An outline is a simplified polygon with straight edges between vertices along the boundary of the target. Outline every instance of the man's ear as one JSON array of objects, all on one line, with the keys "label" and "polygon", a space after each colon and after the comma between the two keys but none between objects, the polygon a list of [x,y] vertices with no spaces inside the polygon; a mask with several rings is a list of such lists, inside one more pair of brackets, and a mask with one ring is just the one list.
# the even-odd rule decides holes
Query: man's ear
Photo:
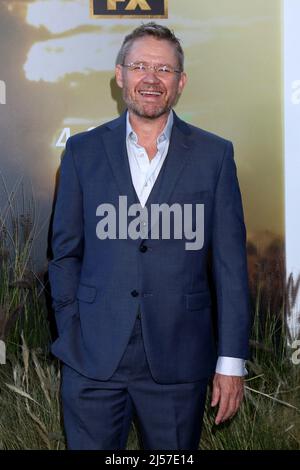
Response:
[{"label": "man's ear", "polygon": [[178,89],[179,87],[179,94],[181,94],[183,90],[186,85],[187,81],[187,74],[184,72],[182,72],[180,77],[179,84]]},{"label": "man's ear", "polygon": [[123,71],[122,67],[119,63],[115,68],[115,74],[117,85],[121,88],[123,88],[123,75],[122,77]]}]

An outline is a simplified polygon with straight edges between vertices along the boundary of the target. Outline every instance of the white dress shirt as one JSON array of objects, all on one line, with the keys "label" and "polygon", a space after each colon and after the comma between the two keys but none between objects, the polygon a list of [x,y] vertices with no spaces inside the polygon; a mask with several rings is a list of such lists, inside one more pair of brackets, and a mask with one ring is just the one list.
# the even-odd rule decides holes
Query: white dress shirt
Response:
[{"label": "white dress shirt", "polygon": [[[173,123],[173,113],[172,110],[169,114],[167,122],[165,127],[157,139],[157,154],[150,160],[144,147],[138,145],[138,136],[133,130],[129,118],[129,114],[127,111],[126,122],[126,141],[127,151],[132,180],[134,187],[142,207],[144,207],[148,197],[154,185],[163,164],[167,155],[168,151]],[[240,358],[220,356],[217,361],[216,372],[226,375],[242,376],[247,374],[245,367],[245,361]]]}]

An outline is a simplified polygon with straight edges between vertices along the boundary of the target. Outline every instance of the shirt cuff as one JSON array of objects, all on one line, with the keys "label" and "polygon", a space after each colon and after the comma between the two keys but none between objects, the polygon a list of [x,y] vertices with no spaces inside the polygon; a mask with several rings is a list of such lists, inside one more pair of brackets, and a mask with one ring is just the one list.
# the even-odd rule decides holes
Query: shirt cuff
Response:
[{"label": "shirt cuff", "polygon": [[248,374],[248,372],[245,366],[245,362],[246,362],[244,359],[232,357],[220,356],[217,361],[216,369],[216,373],[223,374],[221,375],[238,376],[243,376]]}]

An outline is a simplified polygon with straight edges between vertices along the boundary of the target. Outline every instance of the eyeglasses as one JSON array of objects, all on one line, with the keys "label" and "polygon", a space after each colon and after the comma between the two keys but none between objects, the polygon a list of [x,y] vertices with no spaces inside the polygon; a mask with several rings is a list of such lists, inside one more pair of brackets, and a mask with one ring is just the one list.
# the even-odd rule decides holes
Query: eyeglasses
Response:
[{"label": "eyeglasses", "polygon": [[153,70],[158,76],[165,77],[170,76],[175,73],[180,74],[183,72],[172,67],[171,66],[158,64],[159,65],[152,65],[140,62],[138,63],[132,62],[134,63],[126,64],[121,64],[122,66],[127,68],[131,71],[138,74],[143,74],[147,72],[145,71]]}]

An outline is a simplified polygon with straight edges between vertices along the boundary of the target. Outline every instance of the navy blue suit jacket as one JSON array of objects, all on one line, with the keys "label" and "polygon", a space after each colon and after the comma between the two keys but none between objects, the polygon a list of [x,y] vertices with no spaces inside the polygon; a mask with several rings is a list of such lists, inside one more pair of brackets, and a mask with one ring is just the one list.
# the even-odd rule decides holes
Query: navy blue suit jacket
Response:
[{"label": "navy blue suit jacket", "polygon": [[[87,377],[103,380],[109,379],[117,367],[127,345],[135,321],[139,303],[141,308],[144,344],[153,378],[159,383],[179,383],[196,381],[209,376],[214,372],[217,356],[248,358],[248,349],[250,324],[246,253],[246,236],[241,198],[233,155],[233,146],[229,141],[183,122],[175,115],[168,154],[146,204],[150,212],[150,204],[196,203],[204,204],[204,244],[201,250],[185,250],[186,239],[151,239],[151,225],[146,239],[99,239],[96,234],[96,227],[100,217],[95,214],[100,203],[112,203],[117,209],[119,195],[127,195],[128,206],[138,201],[131,177],[125,142],[126,124],[125,115],[90,131],[78,134],[68,139],[62,162],[53,222],[53,235],[52,239],[53,259],[49,264],[49,277],[59,336],[52,346],[52,352],[63,361]],[[211,295],[208,282],[207,267],[209,255],[212,259],[213,276],[217,300],[217,343],[213,333],[211,311]]]}]

